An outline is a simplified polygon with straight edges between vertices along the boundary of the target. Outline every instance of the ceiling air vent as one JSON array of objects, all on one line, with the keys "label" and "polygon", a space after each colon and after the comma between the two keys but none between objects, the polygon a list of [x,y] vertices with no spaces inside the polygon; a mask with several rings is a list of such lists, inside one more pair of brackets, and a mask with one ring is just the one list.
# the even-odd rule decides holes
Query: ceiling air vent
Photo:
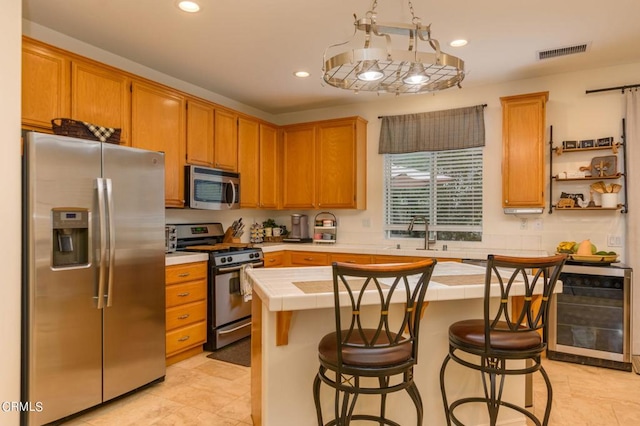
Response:
[{"label": "ceiling air vent", "polygon": [[587,43],[571,46],[552,49],[547,50],[543,51],[538,51],[538,60],[543,60],[557,57],[586,52],[588,45]]}]

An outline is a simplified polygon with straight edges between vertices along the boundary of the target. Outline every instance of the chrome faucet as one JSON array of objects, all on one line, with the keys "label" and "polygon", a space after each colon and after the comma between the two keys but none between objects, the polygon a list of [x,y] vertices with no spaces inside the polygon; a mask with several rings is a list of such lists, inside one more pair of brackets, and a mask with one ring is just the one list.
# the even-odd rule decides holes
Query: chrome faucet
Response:
[{"label": "chrome faucet", "polygon": [[415,215],[411,220],[408,227],[407,231],[412,233],[414,225],[417,220],[422,220],[425,225],[425,229],[424,248],[418,248],[418,250],[430,250],[429,243],[434,243],[437,241],[429,239],[429,224],[426,216]]}]

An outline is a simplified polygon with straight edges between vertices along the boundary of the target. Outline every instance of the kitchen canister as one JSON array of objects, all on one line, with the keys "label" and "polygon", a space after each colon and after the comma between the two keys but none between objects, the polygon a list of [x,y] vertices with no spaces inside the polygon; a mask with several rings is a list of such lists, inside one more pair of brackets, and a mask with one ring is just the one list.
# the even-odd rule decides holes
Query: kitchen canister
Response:
[{"label": "kitchen canister", "polygon": [[601,204],[602,208],[616,208],[618,204],[618,193],[602,193],[601,196]]}]

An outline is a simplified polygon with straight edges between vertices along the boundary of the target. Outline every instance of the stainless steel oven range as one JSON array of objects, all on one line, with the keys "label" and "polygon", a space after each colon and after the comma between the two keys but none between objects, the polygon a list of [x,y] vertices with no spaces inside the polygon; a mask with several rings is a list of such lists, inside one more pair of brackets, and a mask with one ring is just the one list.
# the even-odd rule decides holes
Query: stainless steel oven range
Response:
[{"label": "stainless steel oven range", "polygon": [[555,295],[551,304],[547,355],[549,359],[559,360],[631,371],[631,307],[632,269],[621,264],[602,265],[567,262],[560,276],[563,286],[563,292]]},{"label": "stainless steel oven range", "polygon": [[224,231],[222,224],[218,223],[204,223],[198,224],[176,225],[177,241],[177,251],[184,251],[207,252],[209,256],[208,265],[208,286],[207,341],[204,346],[205,350],[214,351],[250,335],[251,327],[251,301],[245,301],[241,293],[240,280],[240,271],[247,265],[254,267],[264,267],[263,254],[261,248],[254,248],[250,244],[232,243],[223,243]]}]

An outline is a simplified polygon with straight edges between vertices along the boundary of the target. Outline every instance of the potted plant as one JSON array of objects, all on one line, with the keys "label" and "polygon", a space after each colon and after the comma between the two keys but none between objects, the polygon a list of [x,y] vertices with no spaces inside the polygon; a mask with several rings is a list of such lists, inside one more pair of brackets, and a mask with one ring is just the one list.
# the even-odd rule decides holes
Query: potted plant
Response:
[{"label": "potted plant", "polygon": [[278,227],[274,219],[269,218],[262,223],[264,230],[265,234],[265,237],[271,237],[273,234],[273,228],[274,228]]}]

